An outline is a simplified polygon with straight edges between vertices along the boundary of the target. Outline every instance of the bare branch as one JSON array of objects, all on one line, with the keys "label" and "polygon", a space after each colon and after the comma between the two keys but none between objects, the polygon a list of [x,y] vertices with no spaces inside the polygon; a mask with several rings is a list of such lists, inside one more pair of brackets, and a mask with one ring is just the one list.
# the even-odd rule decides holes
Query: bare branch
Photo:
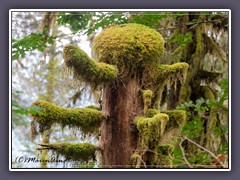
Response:
[{"label": "bare branch", "polygon": [[181,148],[183,158],[186,163],[187,164],[189,168],[193,168],[193,167],[188,161],[185,155],[184,148],[183,150],[182,143],[187,139],[182,139],[182,140],[179,144],[180,150]]},{"label": "bare branch", "polygon": [[207,149],[200,145],[190,139],[186,137],[183,138],[194,144],[201,149],[202,149],[208,153],[217,161],[218,161],[218,162],[223,168],[227,168],[226,167],[221,161],[219,161],[217,156],[215,155],[213,154],[215,153],[213,153]]}]

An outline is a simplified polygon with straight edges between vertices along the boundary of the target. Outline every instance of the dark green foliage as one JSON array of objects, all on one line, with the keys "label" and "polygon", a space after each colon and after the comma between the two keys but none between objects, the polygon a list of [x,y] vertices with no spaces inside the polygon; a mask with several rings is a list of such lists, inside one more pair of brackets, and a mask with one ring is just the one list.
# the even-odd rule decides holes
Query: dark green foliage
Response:
[{"label": "dark green foliage", "polygon": [[191,102],[193,101],[186,102],[178,106],[177,109],[186,111],[189,119],[187,123],[184,125],[183,130],[182,129],[184,135],[190,138],[199,137],[204,128],[204,122],[202,119],[202,118],[208,110],[208,107],[206,106],[206,102],[203,98],[196,100],[196,103]]},{"label": "dark green foliage", "polygon": [[33,33],[29,34],[31,35],[26,36],[22,39],[18,40],[12,40],[12,60],[25,57],[27,51],[39,50],[39,51],[43,52],[45,48],[49,45],[53,44],[56,37],[48,36],[47,35],[47,30],[46,28],[43,32]]},{"label": "dark green foliage", "polygon": [[131,23],[135,23],[144,25],[155,29],[159,27],[160,25],[160,20],[161,20],[168,17],[169,13],[170,12],[133,12],[132,11],[131,16],[129,20]]},{"label": "dark green foliage", "polygon": [[128,22],[128,20],[125,13],[123,12],[99,12],[94,14],[94,18],[91,21],[91,23],[89,29],[87,29],[86,34],[88,35],[96,31],[97,30],[102,28],[103,29],[109,26],[119,24],[123,24]]},{"label": "dark green foliage", "polygon": [[69,25],[71,29],[74,33],[78,32],[80,30],[86,29],[87,26],[91,17],[92,17],[92,13],[90,12],[59,12],[57,17],[57,21],[59,25]]},{"label": "dark green foliage", "polygon": [[[195,104],[192,101],[186,102],[178,106],[177,109],[185,110],[188,116],[189,120],[185,125],[183,128],[183,134],[190,138],[199,137],[204,128],[204,120],[203,120],[209,112],[210,108],[214,109],[213,113],[217,114],[216,113],[217,109],[215,108],[222,108],[223,104],[225,100],[228,100],[228,91],[229,93],[228,86],[228,81],[229,80],[225,79],[220,82],[222,92],[219,92],[219,100],[217,101],[210,99],[212,100],[206,100],[202,98],[196,100]],[[226,126],[223,130],[219,125],[215,127],[214,126],[214,130],[216,134],[217,135],[221,135],[225,134],[228,128]]]},{"label": "dark green foliage", "polygon": [[95,32],[101,28],[104,28],[110,25],[115,24],[120,24],[127,23],[127,18],[123,12],[60,12],[58,15],[57,21],[59,25],[69,25],[71,29],[74,33],[84,30],[85,34],[89,35],[94,32]]},{"label": "dark green foliage", "polygon": [[175,42],[180,46],[185,45],[185,44],[193,42],[192,38],[192,34],[191,33],[187,33],[185,34],[177,34],[172,38],[168,39],[168,42]]}]

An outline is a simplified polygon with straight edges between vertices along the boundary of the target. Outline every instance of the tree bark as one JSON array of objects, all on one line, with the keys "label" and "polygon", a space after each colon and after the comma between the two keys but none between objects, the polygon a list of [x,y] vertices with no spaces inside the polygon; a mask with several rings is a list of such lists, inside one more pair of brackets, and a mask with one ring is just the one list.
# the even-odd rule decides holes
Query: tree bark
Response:
[{"label": "tree bark", "polygon": [[101,129],[100,146],[102,150],[102,167],[113,168],[127,168],[131,167],[130,162],[130,158],[134,151],[137,147],[138,138],[137,131],[133,125],[134,118],[139,115],[143,113],[143,104],[141,95],[140,88],[139,78],[135,76],[130,78],[129,77],[122,80],[116,81],[106,86],[105,91],[103,97],[103,112],[107,114],[110,118],[102,123]]}]

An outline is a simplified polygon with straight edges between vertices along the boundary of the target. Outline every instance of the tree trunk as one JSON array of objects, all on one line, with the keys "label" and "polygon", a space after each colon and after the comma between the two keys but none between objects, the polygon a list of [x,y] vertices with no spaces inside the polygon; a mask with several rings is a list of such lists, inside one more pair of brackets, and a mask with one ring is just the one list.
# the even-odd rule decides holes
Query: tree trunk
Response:
[{"label": "tree trunk", "polygon": [[119,81],[116,81],[106,86],[105,91],[103,97],[103,112],[109,116],[109,119],[104,121],[101,127],[101,131],[100,146],[102,150],[102,167],[113,168],[130,168],[130,158],[137,146],[138,139],[137,131],[133,125],[134,118],[138,115],[143,113],[143,104],[141,96],[139,78],[135,76],[130,78],[129,77]]}]

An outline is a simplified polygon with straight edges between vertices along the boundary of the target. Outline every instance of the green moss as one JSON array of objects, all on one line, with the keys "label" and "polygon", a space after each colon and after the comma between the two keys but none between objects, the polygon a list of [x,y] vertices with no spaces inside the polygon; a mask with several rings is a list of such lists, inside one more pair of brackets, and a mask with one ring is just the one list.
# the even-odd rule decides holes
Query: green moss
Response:
[{"label": "green moss", "polygon": [[167,114],[169,116],[169,120],[167,126],[168,130],[170,128],[174,128],[174,127],[182,129],[180,128],[183,126],[187,119],[186,112],[182,110],[172,110],[170,111],[164,111],[163,113]]},{"label": "green moss", "polygon": [[157,114],[151,118],[141,117],[137,117],[135,120],[141,141],[142,142],[144,146],[148,147],[149,145],[149,143],[154,143],[158,142],[163,135],[167,122],[169,119],[168,115],[160,113],[158,114]]},{"label": "green moss", "polygon": [[89,143],[68,143],[62,142],[64,143],[46,144],[42,144],[43,147],[50,149],[57,152],[57,154],[58,154],[75,161],[85,161],[87,162],[88,160],[95,159],[95,153],[97,150],[97,146],[94,145]]},{"label": "green moss", "polygon": [[96,106],[92,105],[88,105],[90,106],[84,107],[86,108],[98,110],[100,111],[100,108]]},{"label": "green moss", "polygon": [[93,133],[97,131],[103,119],[105,118],[102,112],[94,109],[86,108],[77,108],[71,109],[67,108],[63,108],[59,106],[53,104],[46,101],[34,101],[31,106],[36,106],[41,108],[41,115],[40,113],[36,114],[32,114],[34,121],[38,122],[39,124],[45,128],[49,128],[55,123],[59,124],[63,127],[67,126],[72,127],[77,127],[82,129],[83,133]]},{"label": "green moss", "polygon": [[131,165],[135,168],[140,168],[141,164],[141,157],[142,159],[141,155],[137,154],[139,153],[136,153],[132,154],[130,159]]},{"label": "green moss", "polygon": [[147,110],[150,106],[152,101],[153,93],[151,90],[142,90],[142,93],[144,105],[144,112],[145,114]]},{"label": "green moss", "polygon": [[190,97],[192,93],[191,86],[189,84],[185,83],[181,88],[180,90],[178,104],[182,104],[182,103],[190,101]]},{"label": "green moss", "polygon": [[165,145],[160,145],[156,147],[155,148],[155,153],[150,156],[150,161],[151,165],[156,165],[161,168],[171,168],[172,163],[173,164],[170,158],[169,158],[172,154],[174,147],[173,145],[169,144],[163,144]]},{"label": "green moss", "polygon": [[191,58],[191,66],[190,71],[188,77],[189,81],[195,78],[195,77],[199,71],[200,66],[201,62],[202,61],[205,54],[204,51],[204,45],[205,47],[203,40],[203,36],[202,36],[205,30],[204,29],[203,24],[201,25],[196,26],[195,31],[195,40],[194,40],[196,43],[196,49],[194,53]]},{"label": "green moss", "polygon": [[145,113],[146,117],[147,117],[151,118],[157,114],[161,112],[160,111],[156,109],[149,109],[146,111],[146,115]]},{"label": "green moss", "polygon": [[170,65],[160,65],[158,64],[154,66],[156,67],[148,67],[148,68],[144,70],[144,75],[142,81],[145,86],[151,89],[152,89],[154,95],[153,100],[153,106],[155,109],[159,109],[159,101],[160,103],[163,88],[166,84],[170,86],[171,85],[173,84],[176,91],[177,85],[177,83],[180,81],[183,85],[186,79],[189,65],[187,63],[181,62],[182,63],[177,63]]},{"label": "green moss", "polygon": [[177,63],[170,65],[159,65],[157,70],[158,72],[156,78],[156,82],[161,82],[170,78],[177,79],[184,81],[186,78],[187,72],[189,65],[187,63],[181,62],[182,63]]},{"label": "green moss", "polygon": [[128,70],[132,67],[136,67],[139,64],[157,64],[164,51],[164,44],[162,36],[155,30],[145,26],[138,24],[124,24],[122,25],[116,25],[106,29],[97,36],[94,40],[93,45],[96,55],[101,62],[103,62],[114,65],[117,65],[119,69],[125,68],[124,72]]},{"label": "green moss", "polygon": [[82,50],[76,46],[74,45],[68,45],[64,47],[63,54],[64,59],[67,67],[73,70],[74,76],[78,79],[82,79],[86,82],[87,82],[91,84],[97,84],[105,83],[111,81],[117,77],[118,72],[115,66],[106,64],[107,63],[99,63],[92,59]]},{"label": "green moss", "polygon": [[211,101],[215,101],[215,96],[213,92],[209,86],[202,86],[201,88],[201,92],[203,95],[205,99],[209,99]]}]

